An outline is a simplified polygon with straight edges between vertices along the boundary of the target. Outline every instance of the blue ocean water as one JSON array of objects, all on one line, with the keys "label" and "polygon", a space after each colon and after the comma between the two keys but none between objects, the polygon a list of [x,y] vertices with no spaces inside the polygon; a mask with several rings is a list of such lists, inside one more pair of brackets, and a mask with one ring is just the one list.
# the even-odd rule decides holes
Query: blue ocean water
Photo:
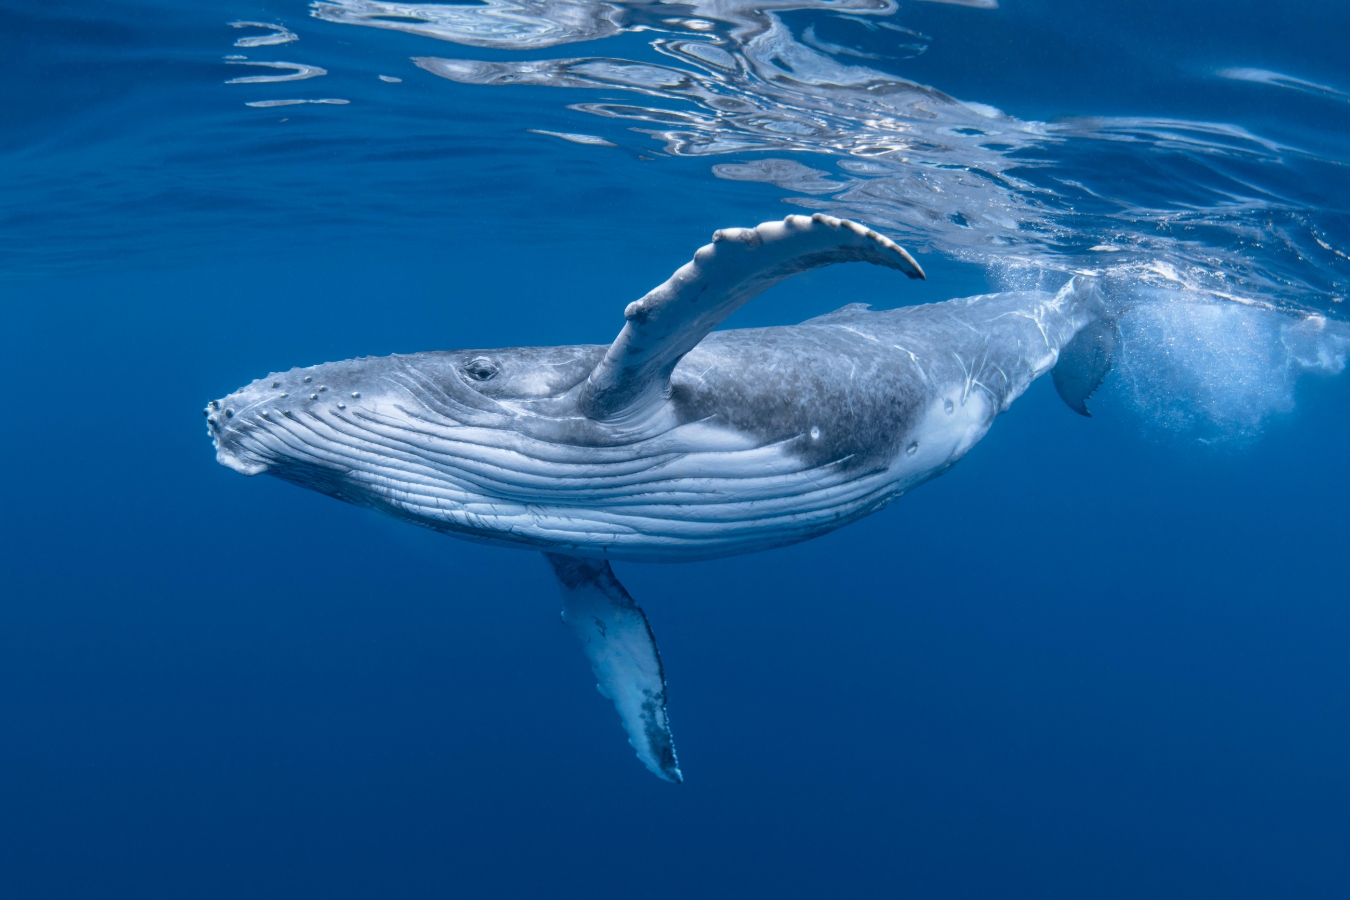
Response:
[{"label": "blue ocean water", "polygon": [[[873,0],[696,0],[690,4],[533,0],[433,6],[358,0],[238,3],[110,2],[79,5],[0,3],[5,126],[0,133],[0,294],[4,301],[0,511],[0,889],[9,897],[512,897],[516,896],[1343,897],[1350,879],[1350,597],[1345,587],[1350,265],[1350,8],[1343,3],[1143,2],[1117,7],[1044,0],[950,3]],[[639,765],[558,612],[557,588],[540,556],[460,542],[215,464],[201,406],[267,372],[354,356],[433,349],[610,341],[626,304],[665,278],[716,230],[805,210],[858,218],[910,247],[930,275],[921,285],[866,267],[833,267],[788,281],[740,311],[728,326],[792,323],[856,300],[884,307],[1095,276],[1109,295],[1141,300],[1090,420],[1069,413],[1043,378],[957,468],[864,521],[797,547],[700,564],[615,566],[652,621],[665,662],[684,785],[660,783]]]}]

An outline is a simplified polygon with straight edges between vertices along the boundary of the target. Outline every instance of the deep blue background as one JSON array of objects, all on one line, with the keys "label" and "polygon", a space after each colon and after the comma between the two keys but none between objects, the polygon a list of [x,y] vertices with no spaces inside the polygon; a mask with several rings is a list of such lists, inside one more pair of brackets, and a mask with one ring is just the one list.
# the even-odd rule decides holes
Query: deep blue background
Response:
[{"label": "deep blue background", "polygon": [[[542,558],[427,534],[268,479],[246,480],[215,464],[200,413],[203,403],[271,370],[370,353],[611,339],[624,304],[663,279],[718,227],[783,215],[775,188],[712,179],[707,160],[660,159],[551,141],[522,129],[599,130],[543,90],[459,87],[411,69],[407,55],[447,50],[406,36],[311,23],[303,5],[9,5],[4,11],[0,334],[0,894],[17,897],[721,896],[1118,897],[1343,897],[1350,882],[1350,604],[1346,584],[1350,380],[1306,381],[1295,414],[1276,420],[1259,440],[1215,449],[1148,434],[1109,393],[1092,421],[1073,416],[1038,382],[958,468],[866,521],[800,547],[701,565],[617,567],[655,627],[670,680],[670,709],[686,785],[662,784],[640,767],[558,614],[558,596]],[[1199,64],[1263,66],[1346,85],[1343,6],[1317,3],[1270,24],[1273,5],[1186,3],[1185,30],[1060,3],[1007,1],[999,12],[916,5],[911,23],[939,37],[911,75],[1023,115],[1120,111],[1191,115],[1175,90]],[[939,300],[985,288],[979,270],[926,257],[927,285],[856,267],[818,272],[776,289],[739,315],[737,324],[795,321],[857,299],[886,304]],[[328,66],[321,95],[351,97],[352,106],[249,110],[222,65],[236,17],[287,22],[303,39],[266,55]],[[1283,127],[1345,147],[1344,119],[1291,104]],[[1281,111],[1223,84],[1228,115],[1253,127]],[[377,71],[407,79],[387,94]]]}]

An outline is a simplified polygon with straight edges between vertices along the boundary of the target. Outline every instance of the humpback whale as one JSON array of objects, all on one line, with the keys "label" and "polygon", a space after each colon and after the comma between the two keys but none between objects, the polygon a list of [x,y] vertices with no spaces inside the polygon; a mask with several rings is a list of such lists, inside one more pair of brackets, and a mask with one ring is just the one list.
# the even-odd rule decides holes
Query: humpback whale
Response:
[{"label": "humpback whale", "polygon": [[611,344],[427,352],[329,363],[271,374],[207,406],[205,413],[219,463],[245,475],[267,474],[400,519],[467,539],[540,551],[553,567],[562,596],[562,619],[580,639],[603,695],[612,700],[639,759],[661,779],[682,781],[668,718],[665,673],[648,620],[611,569],[611,560],[680,561],[752,552],[809,539],[858,520],[956,464],[1035,378],[1053,370],[1055,387],[1078,413],[1109,369],[1116,329],[1091,281],[1076,277],[1058,291],[992,294],[878,311],[858,302],[794,326],[714,331],[727,316],[761,292],[794,274],[836,263],[862,260],[923,280],[921,266],[895,242],[859,224],[819,214],[720,231],[666,282],[626,307],[624,327]]}]

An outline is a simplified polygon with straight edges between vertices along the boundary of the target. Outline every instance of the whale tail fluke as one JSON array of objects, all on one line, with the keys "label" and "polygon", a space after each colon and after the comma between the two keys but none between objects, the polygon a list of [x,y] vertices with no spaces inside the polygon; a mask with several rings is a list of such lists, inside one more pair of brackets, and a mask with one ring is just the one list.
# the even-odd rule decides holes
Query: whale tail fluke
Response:
[{"label": "whale tail fluke", "polygon": [[1086,402],[1100,386],[1113,367],[1119,338],[1117,318],[1108,311],[1096,282],[1083,276],[1076,276],[1059,292],[1062,297],[1079,306],[1087,320],[1074,337],[1060,349],[1058,360],[1051,373],[1056,391],[1070,408],[1081,415],[1091,417]]},{"label": "whale tail fluke", "polygon": [[666,710],[666,686],[663,668],[653,635],[645,615],[613,573],[609,562],[545,553],[557,576],[563,597],[562,619],[581,641],[598,683],[599,692],[613,702],[639,759],[658,777],[674,783],[682,782]]}]

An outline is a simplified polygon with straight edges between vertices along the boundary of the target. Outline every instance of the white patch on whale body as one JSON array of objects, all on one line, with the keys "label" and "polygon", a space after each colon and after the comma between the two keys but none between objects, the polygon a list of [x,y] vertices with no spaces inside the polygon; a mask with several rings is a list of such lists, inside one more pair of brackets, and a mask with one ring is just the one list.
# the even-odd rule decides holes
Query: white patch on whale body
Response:
[{"label": "white patch on whale body", "polygon": [[980,391],[971,392],[962,400],[960,390],[953,389],[941,394],[933,400],[908,434],[906,450],[898,455],[889,470],[896,483],[896,493],[903,493],[943,472],[958,461],[988,432],[995,414],[987,395]]}]

